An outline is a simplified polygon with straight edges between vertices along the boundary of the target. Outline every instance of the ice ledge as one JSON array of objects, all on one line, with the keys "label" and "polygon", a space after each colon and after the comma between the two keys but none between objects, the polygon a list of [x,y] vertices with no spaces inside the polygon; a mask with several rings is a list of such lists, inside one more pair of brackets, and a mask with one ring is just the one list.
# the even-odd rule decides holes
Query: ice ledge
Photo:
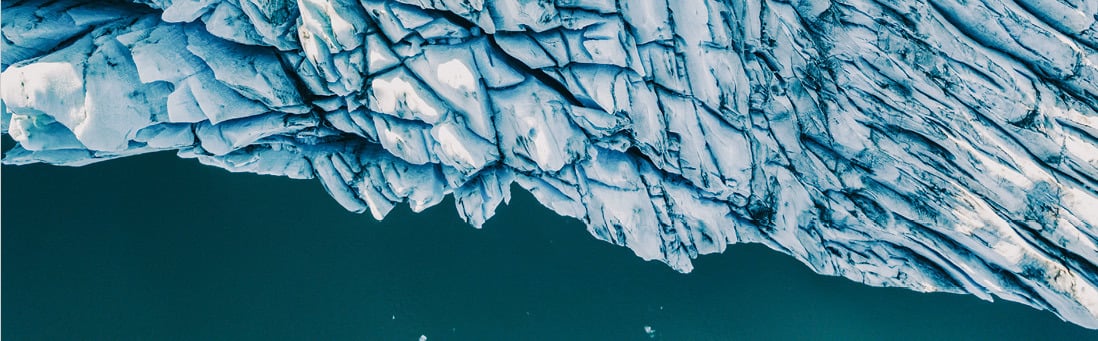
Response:
[{"label": "ice ledge", "polygon": [[569,0],[552,2],[344,1],[309,0],[273,2],[143,0],[141,5],[103,5],[88,1],[4,2],[2,74],[3,130],[19,142],[3,162],[77,165],[159,150],[179,150],[179,155],[230,170],[319,180],[341,206],[382,219],[396,205],[406,202],[418,212],[453,194],[459,215],[480,227],[518,184],[555,212],[582,220],[594,236],[686,272],[697,255],[723,251],[728,244],[755,242],[792,255],[822,274],[839,275],[867,284],[996,296],[1051,311],[1076,324],[1098,329],[1098,77],[1097,6],[1028,1],[818,1],[729,3],[715,0],[622,2]]}]

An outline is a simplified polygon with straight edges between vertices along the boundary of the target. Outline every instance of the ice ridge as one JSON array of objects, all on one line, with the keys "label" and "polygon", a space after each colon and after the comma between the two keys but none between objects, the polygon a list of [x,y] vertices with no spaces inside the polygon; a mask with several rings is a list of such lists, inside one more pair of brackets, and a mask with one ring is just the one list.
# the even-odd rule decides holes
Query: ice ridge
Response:
[{"label": "ice ridge", "polygon": [[2,2],[2,130],[18,143],[4,155],[4,164],[46,163],[73,166],[165,149],[231,171],[318,179],[341,206],[381,219],[400,202],[419,212],[453,195],[460,216],[480,227],[518,185],[554,212],[584,221],[590,234],[686,273],[697,255],[723,251],[731,243],[761,243],[799,259],[818,273],[841,276],[870,285],[962,293],[1022,302],[1091,329],[1098,323],[1098,2],[1034,0],[641,0],[496,0],[205,0],[41,1]]}]

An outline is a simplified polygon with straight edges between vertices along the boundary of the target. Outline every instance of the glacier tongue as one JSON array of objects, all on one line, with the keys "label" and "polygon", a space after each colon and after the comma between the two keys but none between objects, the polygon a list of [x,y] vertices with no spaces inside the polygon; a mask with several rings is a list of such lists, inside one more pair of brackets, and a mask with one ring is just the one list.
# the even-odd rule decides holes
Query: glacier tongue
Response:
[{"label": "glacier tongue", "polygon": [[460,216],[479,228],[518,185],[556,213],[583,220],[592,235],[684,272],[692,269],[691,259],[736,243],[761,243],[795,257],[822,274],[839,275],[868,284],[999,297],[1051,311],[1076,324],[1098,329],[1098,5],[1092,2],[978,0],[623,1],[223,0],[132,0],[135,4],[32,0],[4,2],[2,76],[3,130],[19,143],[3,157],[6,164],[45,163],[74,166],[162,149],[233,171],[318,179],[341,206],[381,219],[400,202],[421,211],[453,193]]}]

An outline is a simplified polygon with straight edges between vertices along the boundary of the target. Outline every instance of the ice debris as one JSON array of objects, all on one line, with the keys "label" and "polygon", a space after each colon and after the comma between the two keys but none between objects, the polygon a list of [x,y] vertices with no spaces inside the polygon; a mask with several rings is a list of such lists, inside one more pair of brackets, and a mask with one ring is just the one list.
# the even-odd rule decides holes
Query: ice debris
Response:
[{"label": "ice debris", "polygon": [[691,259],[736,243],[761,243],[795,257],[821,274],[840,275],[866,284],[1000,297],[1051,311],[1079,326],[1098,327],[1098,2],[1026,0],[824,0],[678,1],[224,0],[40,1],[4,1],[2,30],[3,130],[18,142],[4,157],[5,164],[46,163],[71,166],[164,149],[233,171],[318,179],[343,207],[381,219],[399,202],[421,211],[453,195],[460,215],[476,227],[486,222],[516,183],[556,213],[583,220],[592,235],[683,271],[691,271]]}]

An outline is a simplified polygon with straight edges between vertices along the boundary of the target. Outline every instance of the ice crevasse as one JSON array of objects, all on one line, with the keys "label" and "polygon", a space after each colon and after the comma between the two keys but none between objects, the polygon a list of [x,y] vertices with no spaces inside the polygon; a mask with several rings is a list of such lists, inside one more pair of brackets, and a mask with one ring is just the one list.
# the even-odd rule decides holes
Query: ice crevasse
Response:
[{"label": "ice crevasse", "polygon": [[820,274],[837,275],[870,285],[995,296],[1050,311],[1075,324],[1098,329],[1098,2],[1078,0],[634,0],[392,0],[160,0],[96,1],[4,1],[1,40],[3,131],[18,143],[4,154],[4,164],[46,163],[73,166],[166,149],[230,171],[318,179],[340,206],[381,219],[399,203],[421,211],[452,195],[459,214],[474,227],[486,222],[516,184],[553,212],[581,220],[596,238],[632,249],[641,258],[661,261],[682,272],[692,270],[691,259],[740,243],[760,243],[797,258]]}]

